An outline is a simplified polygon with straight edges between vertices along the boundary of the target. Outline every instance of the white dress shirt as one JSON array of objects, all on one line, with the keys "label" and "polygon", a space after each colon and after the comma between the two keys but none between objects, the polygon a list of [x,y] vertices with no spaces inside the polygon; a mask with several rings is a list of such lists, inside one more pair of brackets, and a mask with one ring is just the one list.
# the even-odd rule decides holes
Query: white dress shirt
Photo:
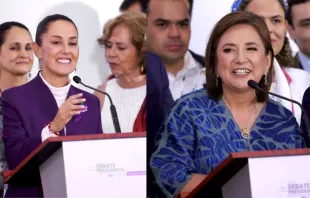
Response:
[{"label": "white dress shirt", "polygon": [[203,67],[200,63],[195,60],[189,51],[187,51],[184,58],[184,66],[175,76],[167,71],[169,82],[169,86],[173,99],[176,100],[182,96],[183,95],[193,91],[195,86],[195,79],[199,76],[201,68]]},{"label": "white dress shirt", "polygon": [[298,55],[299,59],[302,66],[305,71],[310,72],[310,57],[308,57],[301,52],[299,50]]}]

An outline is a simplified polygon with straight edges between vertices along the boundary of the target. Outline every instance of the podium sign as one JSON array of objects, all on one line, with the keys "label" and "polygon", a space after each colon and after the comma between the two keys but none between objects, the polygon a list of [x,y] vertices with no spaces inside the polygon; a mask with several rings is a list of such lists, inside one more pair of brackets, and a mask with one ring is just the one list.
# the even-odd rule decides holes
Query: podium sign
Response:
[{"label": "podium sign", "polygon": [[310,173],[309,169],[310,159],[310,149],[289,149],[285,150],[255,151],[232,153],[191,192],[187,197],[192,198],[208,197],[217,198],[269,198],[310,198]]},{"label": "podium sign", "polygon": [[146,137],[134,137],[136,138],[113,139],[106,139],[63,142],[61,147],[47,160],[40,166],[41,180],[45,197],[66,197],[70,198],[87,197],[102,197],[121,198],[126,197],[145,198],[146,194]]},{"label": "podium sign", "polygon": [[285,156],[277,157],[255,158],[248,158],[248,164],[245,166],[222,187],[222,192],[223,198],[260,198],[264,197],[287,198],[306,198],[310,197],[310,173],[309,169],[310,159],[310,155],[302,155],[298,156]]}]

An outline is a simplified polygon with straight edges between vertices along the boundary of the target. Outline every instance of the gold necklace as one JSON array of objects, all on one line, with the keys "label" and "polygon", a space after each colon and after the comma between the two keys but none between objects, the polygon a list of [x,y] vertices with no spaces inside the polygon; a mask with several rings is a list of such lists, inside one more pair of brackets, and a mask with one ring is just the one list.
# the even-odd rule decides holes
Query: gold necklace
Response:
[{"label": "gold necklace", "polygon": [[[257,102],[256,102],[253,108],[253,110],[247,126],[248,127],[242,128],[240,127],[242,137],[246,139],[249,139],[250,137],[250,135],[248,129],[249,128],[254,115],[255,115],[255,114],[257,110]],[[231,108],[224,98],[223,96],[222,98],[223,100],[226,105]]]}]

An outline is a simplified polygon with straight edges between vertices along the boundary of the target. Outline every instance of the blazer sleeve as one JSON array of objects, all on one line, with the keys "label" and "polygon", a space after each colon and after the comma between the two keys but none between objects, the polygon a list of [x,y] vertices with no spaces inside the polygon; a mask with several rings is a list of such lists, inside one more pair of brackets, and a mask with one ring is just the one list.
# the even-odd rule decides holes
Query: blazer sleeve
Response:
[{"label": "blazer sleeve", "polygon": [[174,102],[169,86],[169,82],[166,70],[162,62],[160,61],[159,60],[161,67],[160,65],[161,71],[161,75],[162,75],[161,79],[163,80],[162,94],[163,108],[163,119],[167,115]]},{"label": "blazer sleeve", "polygon": [[156,141],[155,145],[156,149],[152,155],[150,161],[150,167],[155,177],[157,183],[166,197],[175,197],[187,183],[191,178],[192,173],[196,173],[196,166],[192,157],[195,151],[195,140],[194,123],[188,111],[184,105],[187,102],[182,102],[180,101],[175,104],[161,126],[159,131],[156,136]]},{"label": "blazer sleeve", "polygon": [[15,101],[10,92],[4,92],[2,96],[3,121],[3,137],[5,152],[9,169],[13,169],[31,153],[41,142],[41,137],[37,135],[37,136],[32,135],[32,136],[27,135],[27,134],[23,125],[24,125],[18,110],[14,104],[14,100]]},{"label": "blazer sleeve", "polygon": [[307,147],[310,148],[310,129],[308,129],[306,123],[304,122],[310,122],[310,120],[306,120],[310,118],[310,86],[305,92],[303,98],[302,103],[303,109],[304,107],[305,112],[302,112],[301,119],[301,123],[300,127],[302,131],[305,141]]}]

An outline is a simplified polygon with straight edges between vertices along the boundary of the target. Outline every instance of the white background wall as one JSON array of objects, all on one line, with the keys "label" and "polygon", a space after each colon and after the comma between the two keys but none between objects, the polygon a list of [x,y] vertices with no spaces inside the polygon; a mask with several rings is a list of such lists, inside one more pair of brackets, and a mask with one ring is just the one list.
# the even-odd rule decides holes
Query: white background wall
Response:
[{"label": "white background wall", "polygon": [[[37,25],[46,15],[58,13],[67,15],[75,22],[79,30],[80,48],[80,56],[76,74],[82,78],[83,82],[93,86],[97,86],[102,83],[110,71],[104,56],[104,49],[100,48],[97,43],[97,39],[101,34],[103,26],[107,20],[116,16],[119,14],[119,6],[123,0],[77,0],[73,1],[65,0],[6,0],[1,2],[0,23],[8,21],[17,21],[25,24],[30,30],[34,39]],[[233,0],[219,0],[215,1],[207,0],[195,0],[193,9],[192,28],[192,32],[190,49],[203,56],[210,32],[217,21],[226,14],[229,13]],[[32,78],[38,73],[38,62],[36,59],[32,71]],[[295,52],[296,50],[296,45],[292,45]]]},{"label": "white background wall", "polygon": [[[107,20],[116,16],[119,14],[119,7],[122,1],[123,0],[87,0],[89,1],[78,0],[72,1],[66,0],[1,0],[0,24],[7,21],[17,21],[23,23],[30,29],[33,39],[35,38],[35,33],[37,25],[45,16],[58,13],[63,14],[71,18],[77,25],[79,32],[80,56],[77,68],[76,74],[80,76],[84,83],[94,86],[101,84],[110,71],[104,55],[104,49],[99,47],[97,43],[97,39],[101,34],[104,25]],[[39,68],[37,59],[36,58],[31,73],[32,78],[36,76]],[[85,90],[92,92],[86,88]]]}]

